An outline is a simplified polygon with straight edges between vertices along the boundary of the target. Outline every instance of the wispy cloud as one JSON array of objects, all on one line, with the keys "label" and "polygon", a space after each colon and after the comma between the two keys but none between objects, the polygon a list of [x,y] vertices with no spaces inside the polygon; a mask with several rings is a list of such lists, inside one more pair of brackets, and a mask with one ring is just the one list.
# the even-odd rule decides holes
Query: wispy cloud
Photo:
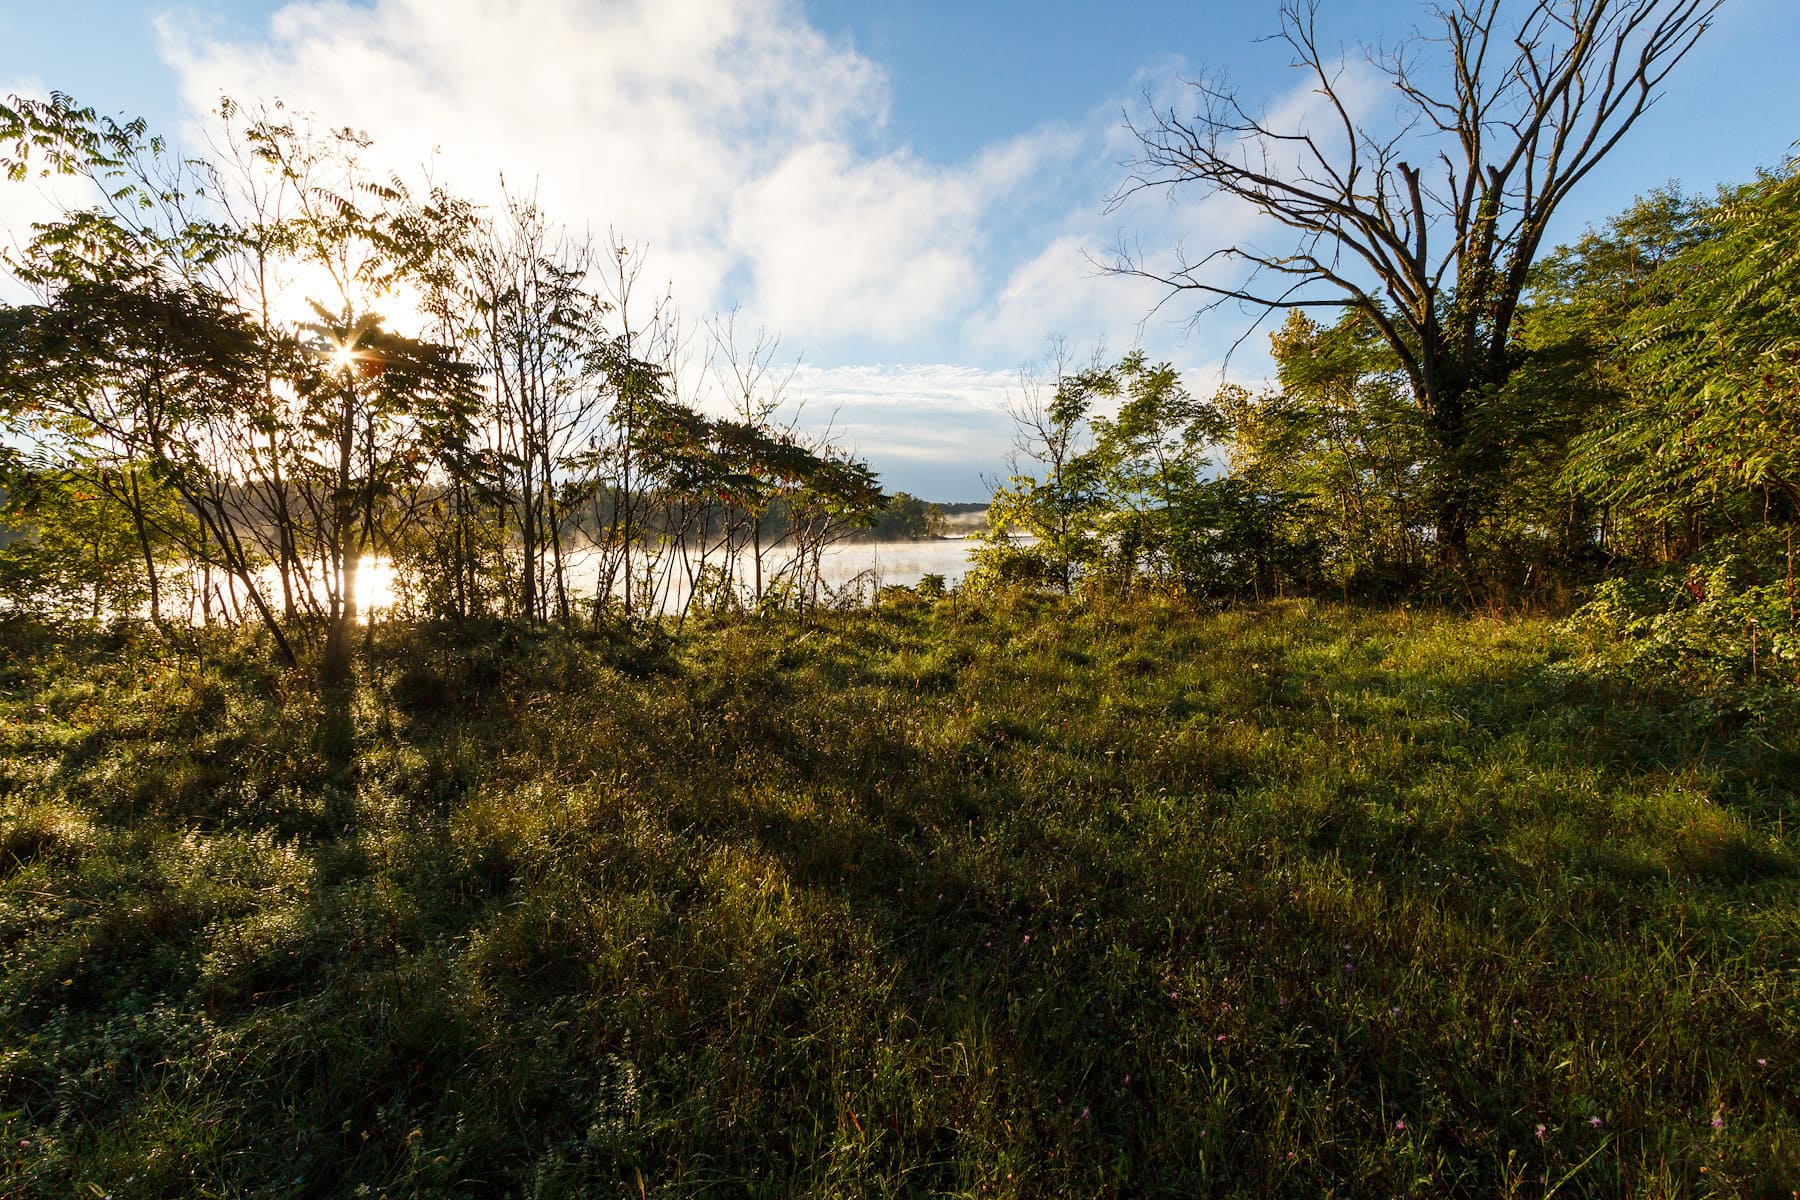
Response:
[{"label": "wispy cloud", "polygon": [[945,364],[909,364],[832,367],[801,366],[793,376],[790,393],[811,428],[828,427],[848,448],[881,466],[890,486],[937,499],[974,499],[986,495],[983,483],[999,477],[1013,430],[1005,405],[1018,392],[1019,373]]}]

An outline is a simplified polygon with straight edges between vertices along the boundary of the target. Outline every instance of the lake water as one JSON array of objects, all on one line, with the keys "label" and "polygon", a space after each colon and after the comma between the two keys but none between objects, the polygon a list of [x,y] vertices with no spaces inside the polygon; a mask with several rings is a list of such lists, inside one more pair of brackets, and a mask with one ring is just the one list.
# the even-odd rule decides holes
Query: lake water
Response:
[{"label": "lake water", "polygon": [[[924,541],[888,542],[845,541],[826,548],[821,558],[821,585],[833,593],[858,582],[867,593],[883,585],[916,586],[926,574],[942,576],[949,587],[965,578],[976,543],[959,537]],[[358,568],[357,591],[364,613],[377,615],[396,606],[396,573],[387,559],[364,559]],[[565,554],[566,574],[577,596],[590,600],[597,586],[598,558],[592,552],[578,551]],[[687,577],[673,551],[668,571],[658,576],[658,605],[665,612],[679,611],[688,601]],[[242,609],[245,600],[231,581],[214,575],[220,599],[233,609]],[[767,581],[789,561],[789,556],[778,549],[764,552],[764,574]],[[272,568],[264,570],[264,595],[275,600],[281,592]],[[752,575],[746,557],[741,557],[735,572],[742,581]]]},{"label": "lake water", "polygon": [[[965,539],[948,538],[926,541],[886,542],[841,542],[826,548],[820,558],[820,585],[830,593],[858,584],[867,594],[882,586],[916,586],[927,573],[942,576],[947,587],[961,582],[970,569],[970,556],[978,544]],[[676,553],[666,564],[673,569],[658,574],[658,606],[665,612],[679,611],[688,601],[688,580]],[[577,553],[566,557],[569,580],[587,599],[596,591],[598,565],[594,554]],[[778,549],[763,553],[765,587],[791,562],[789,555]],[[733,573],[745,591],[753,574],[748,551],[739,554]],[[710,564],[722,565],[716,552]]]}]

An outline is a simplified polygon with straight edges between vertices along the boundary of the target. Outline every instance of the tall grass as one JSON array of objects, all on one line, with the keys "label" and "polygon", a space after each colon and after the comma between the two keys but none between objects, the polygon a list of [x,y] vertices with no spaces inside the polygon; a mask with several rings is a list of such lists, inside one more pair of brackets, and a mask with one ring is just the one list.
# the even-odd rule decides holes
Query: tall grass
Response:
[{"label": "tall grass", "polygon": [[1682,700],[1587,672],[1574,635],[1549,624],[1286,604],[1205,616],[1158,604],[1084,608],[1052,600],[898,600],[877,612],[825,616],[805,625],[717,624],[667,639],[389,631],[355,686],[323,691],[239,646],[198,660],[135,644],[43,640],[0,670],[0,1194],[13,1195],[1642,1196],[1791,1195],[1800,1177],[1800,943],[1791,819],[1800,764],[1792,712],[1701,724]]}]

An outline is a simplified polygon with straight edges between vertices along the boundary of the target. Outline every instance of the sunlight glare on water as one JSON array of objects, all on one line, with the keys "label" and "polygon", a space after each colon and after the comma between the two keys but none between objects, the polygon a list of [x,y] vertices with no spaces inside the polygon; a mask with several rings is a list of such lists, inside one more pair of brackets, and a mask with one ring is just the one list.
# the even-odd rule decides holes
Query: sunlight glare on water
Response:
[{"label": "sunlight glare on water", "polygon": [[396,570],[386,558],[364,558],[359,560],[356,570],[356,589],[359,607],[365,613],[379,613],[393,608],[398,601]]},{"label": "sunlight glare on water", "polygon": [[[975,542],[953,538],[913,542],[883,543],[848,541],[829,547],[821,560],[822,583],[829,588],[842,587],[861,576],[873,583],[915,586],[925,574],[941,575],[952,587],[966,576]],[[355,583],[359,620],[380,619],[401,607],[400,580],[391,561],[383,557],[367,557],[358,561]],[[592,552],[573,551],[564,559],[574,593],[587,600],[592,597],[598,560]],[[659,591],[658,604],[664,611],[676,611],[688,600],[685,581],[678,570],[671,572],[667,586]],[[282,594],[279,573],[270,565],[257,572],[264,596],[278,605]],[[229,596],[232,606],[241,610],[245,599],[234,580],[215,576],[213,586]],[[326,589],[316,574],[309,583],[319,608],[326,608]],[[771,577],[784,558],[777,552],[767,562]],[[740,578],[748,578],[747,565],[739,562]]]}]

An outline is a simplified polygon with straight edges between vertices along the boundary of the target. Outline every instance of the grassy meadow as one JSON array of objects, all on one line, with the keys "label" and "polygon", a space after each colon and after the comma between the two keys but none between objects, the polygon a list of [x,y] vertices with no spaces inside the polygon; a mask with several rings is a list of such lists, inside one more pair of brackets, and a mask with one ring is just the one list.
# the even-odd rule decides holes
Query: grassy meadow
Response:
[{"label": "grassy meadow", "polygon": [[1793,831],[1800,764],[1793,707],[1719,708],[1593,667],[1590,637],[1553,622],[1283,603],[1203,615],[1172,605],[890,596],[880,611],[605,636],[381,630],[353,684],[331,690],[246,643],[167,644],[8,627],[0,687],[0,1196],[1259,1196],[1793,1196],[1800,1182],[1800,912]]}]

